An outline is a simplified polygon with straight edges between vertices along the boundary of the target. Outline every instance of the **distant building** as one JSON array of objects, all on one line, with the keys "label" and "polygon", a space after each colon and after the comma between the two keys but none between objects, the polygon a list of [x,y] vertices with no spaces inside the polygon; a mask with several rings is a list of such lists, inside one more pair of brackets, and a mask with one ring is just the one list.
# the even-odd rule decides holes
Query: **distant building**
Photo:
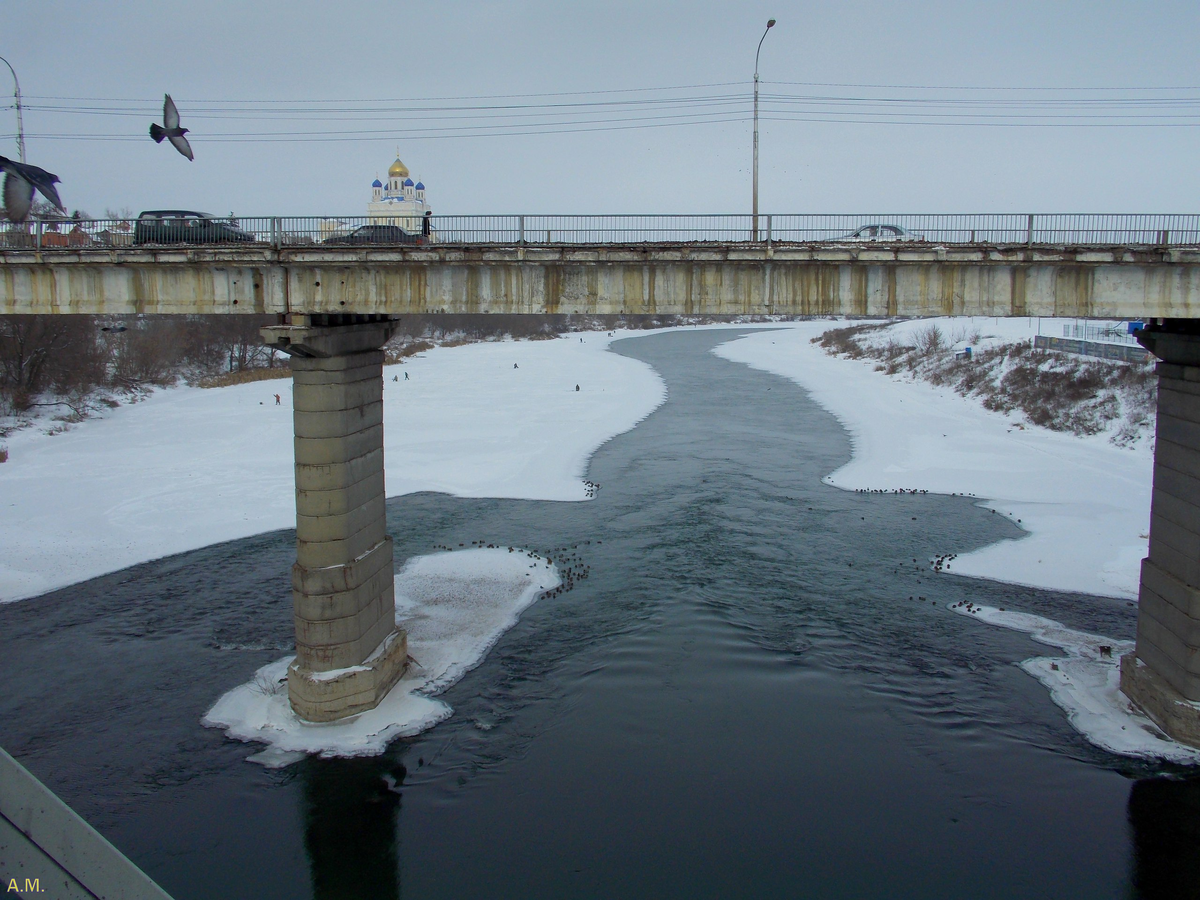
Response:
[{"label": "distant building", "polygon": [[430,208],[426,200],[426,191],[423,183],[413,180],[408,169],[398,156],[390,167],[386,185],[377,178],[372,182],[372,198],[367,207],[368,222],[372,224],[396,225],[412,233],[420,233],[422,226],[421,220]]}]

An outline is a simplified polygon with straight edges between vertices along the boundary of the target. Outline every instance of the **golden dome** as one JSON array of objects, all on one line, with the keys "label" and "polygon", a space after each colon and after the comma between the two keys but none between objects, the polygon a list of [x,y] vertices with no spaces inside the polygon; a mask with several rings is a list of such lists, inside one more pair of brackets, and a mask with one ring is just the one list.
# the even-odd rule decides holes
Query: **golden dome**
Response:
[{"label": "golden dome", "polygon": [[404,178],[409,176],[409,170],[398,157],[388,170],[389,178]]}]

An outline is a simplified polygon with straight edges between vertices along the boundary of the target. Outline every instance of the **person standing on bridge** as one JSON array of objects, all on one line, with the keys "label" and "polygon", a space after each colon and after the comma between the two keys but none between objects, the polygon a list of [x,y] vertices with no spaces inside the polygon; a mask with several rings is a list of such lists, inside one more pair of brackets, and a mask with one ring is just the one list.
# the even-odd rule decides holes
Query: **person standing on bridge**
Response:
[{"label": "person standing on bridge", "polygon": [[432,210],[426,210],[422,219],[422,234],[424,242],[428,242],[431,236],[431,222]]}]

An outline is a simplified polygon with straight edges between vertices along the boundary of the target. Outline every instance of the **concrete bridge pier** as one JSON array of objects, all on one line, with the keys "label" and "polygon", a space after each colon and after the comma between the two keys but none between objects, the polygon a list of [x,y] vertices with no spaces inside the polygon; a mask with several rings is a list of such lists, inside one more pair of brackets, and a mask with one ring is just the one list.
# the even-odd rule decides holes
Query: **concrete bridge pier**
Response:
[{"label": "concrete bridge pier", "polygon": [[297,555],[292,574],[297,657],[288,670],[288,695],[295,714],[308,721],[328,722],[374,708],[403,674],[407,658],[407,633],[395,626],[393,545],[386,532],[384,474],[382,348],[396,328],[389,317],[380,315],[290,315],[283,324],[262,328],[263,341],[289,354],[293,380]]},{"label": "concrete bridge pier", "polygon": [[1164,319],[1148,325],[1138,340],[1157,357],[1158,390],[1149,553],[1142,563],[1135,651],[1121,659],[1121,690],[1171,737],[1200,748],[1200,319]]}]

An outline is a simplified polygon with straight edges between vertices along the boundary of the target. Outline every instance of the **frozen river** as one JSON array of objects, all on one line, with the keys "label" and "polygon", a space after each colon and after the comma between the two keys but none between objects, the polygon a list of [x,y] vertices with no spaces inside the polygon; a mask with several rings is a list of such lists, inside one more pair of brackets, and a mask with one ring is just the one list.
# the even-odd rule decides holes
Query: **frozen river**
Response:
[{"label": "frozen river", "polygon": [[1127,602],[932,574],[927,560],[1019,535],[1017,527],[960,496],[858,494],[821,483],[851,456],[845,430],[793,383],[707,353],[729,332],[673,332],[614,344],[613,350],[650,363],[666,382],[669,400],[637,427],[605,444],[593,457],[587,478],[601,486],[589,503],[464,499],[424,492],[388,501],[397,560],[478,541],[531,549],[589,576],[531,606],[479,666],[443,695],[454,716],[419,737],[396,741],[383,756],[346,760],[308,759],[277,771],[244,762],[252,749],[199,724],[215,699],[288,650],[292,638],[288,569],[294,557],[292,532],[275,532],[148,563],[24,602],[0,606],[0,742],[178,898],[505,897],[1176,897],[1193,888],[1200,801],[1195,783],[1098,750],[1075,732],[1041,686],[1014,664],[1046,651],[1025,635],[970,620],[945,608],[959,600],[1040,614],[1118,640],[1132,637],[1135,613]]}]

